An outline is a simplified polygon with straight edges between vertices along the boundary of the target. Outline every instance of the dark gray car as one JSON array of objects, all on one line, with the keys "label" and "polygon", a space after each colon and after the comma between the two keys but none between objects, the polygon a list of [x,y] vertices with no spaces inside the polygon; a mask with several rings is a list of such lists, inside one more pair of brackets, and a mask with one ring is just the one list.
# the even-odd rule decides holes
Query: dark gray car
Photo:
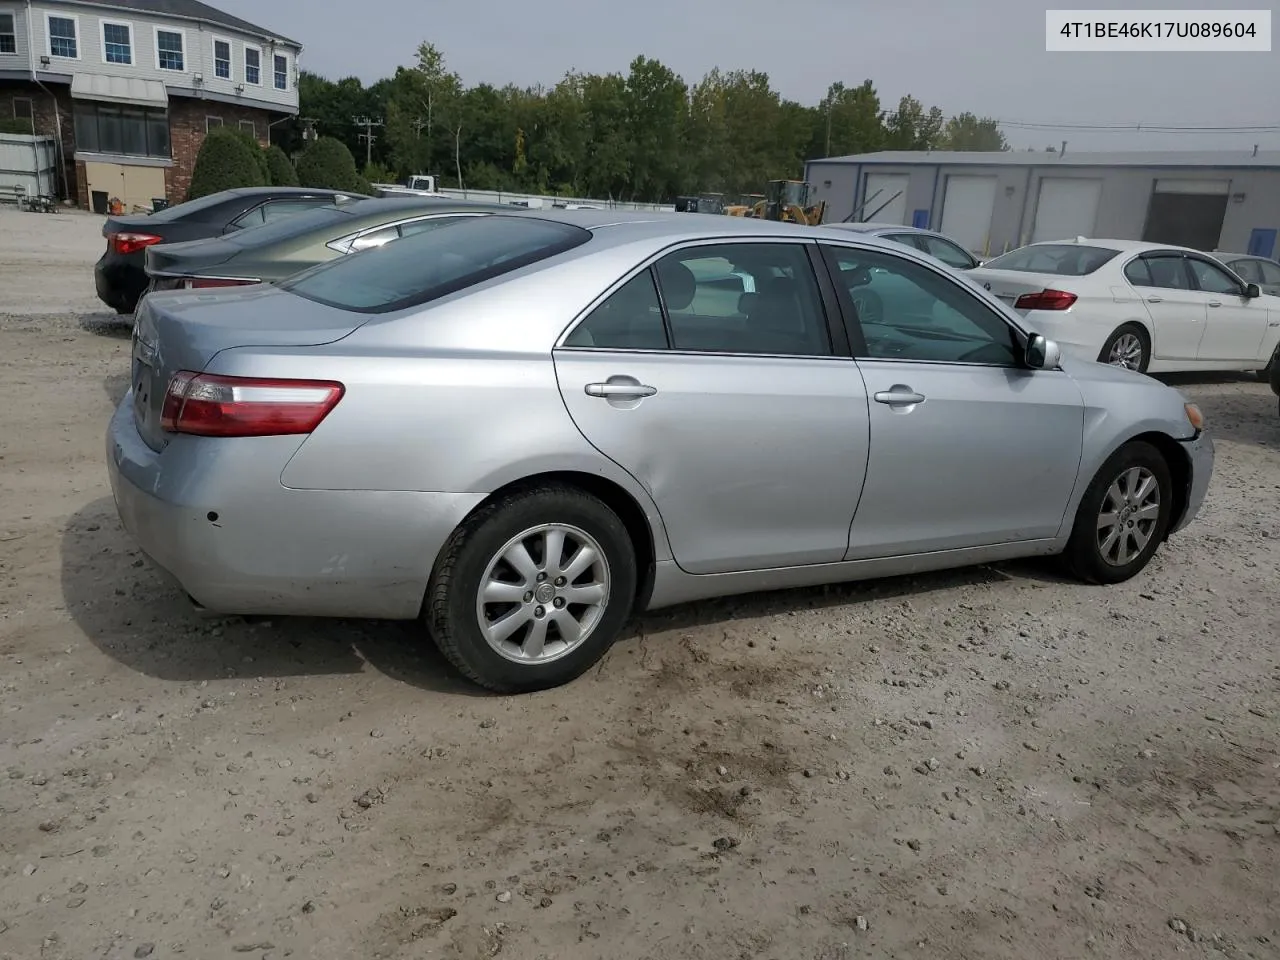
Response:
[{"label": "dark gray car", "polygon": [[146,251],[146,270],[151,282],[150,290],[193,289],[234,286],[276,281],[323,262],[348,254],[382,245],[405,236],[425,232],[466,217],[512,211],[509,206],[443,198],[410,197],[386,199],[370,199],[342,205],[329,205],[282,220],[259,225],[217,238],[152,247]]}]

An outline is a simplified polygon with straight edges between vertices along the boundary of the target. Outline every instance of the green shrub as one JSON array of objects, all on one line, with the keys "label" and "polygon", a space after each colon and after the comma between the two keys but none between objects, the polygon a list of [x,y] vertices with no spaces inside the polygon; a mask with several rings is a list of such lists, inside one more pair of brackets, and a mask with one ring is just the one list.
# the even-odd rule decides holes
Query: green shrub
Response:
[{"label": "green shrub", "polygon": [[29,136],[33,135],[33,128],[31,120],[4,119],[0,119],[0,133]]},{"label": "green shrub", "polygon": [[255,135],[246,130],[236,127],[231,129],[243,140],[248,147],[261,171],[264,179],[264,185],[273,185],[270,168],[263,149],[257,140]]},{"label": "green shrub", "polygon": [[273,145],[263,151],[270,176],[270,182],[272,186],[293,187],[300,185],[297,173],[292,162],[284,151],[279,146]]},{"label": "green shrub", "polygon": [[369,193],[371,188],[367,180],[358,173],[353,156],[345,144],[335,138],[321,137],[312,143],[297,161],[296,167],[299,184],[305,187]]},{"label": "green shrub", "polygon": [[387,184],[396,182],[396,178],[390,169],[383,165],[376,162],[367,165],[362,173],[365,180],[371,183],[380,183]]},{"label": "green shrub", "polygon": [[213,129],[207,134],[196,159],[188,199],[195,199],[225,190],[246,187],[257,187],[269,185],[264,164],[254,152],[256,144],[251,148],[247,142],[247,134],[225,127]]}]

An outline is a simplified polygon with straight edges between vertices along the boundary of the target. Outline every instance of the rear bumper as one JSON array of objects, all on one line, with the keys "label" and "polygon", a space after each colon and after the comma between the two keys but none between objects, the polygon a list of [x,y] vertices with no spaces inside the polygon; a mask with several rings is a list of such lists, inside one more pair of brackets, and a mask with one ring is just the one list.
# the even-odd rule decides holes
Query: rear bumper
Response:
[{"label": "rear bumper", "polygon": [[200,605],[215,613],[412,619],[417,616],[436,556],[451,532],[484,497],[480,494],[294,490],[279,484],[280,471],[302,440],[296,437],[219,440],[178,436],[161,454],[150,449],[136,431],[129,392],[112,417],[105,443],[111,488],[121,521],[146,555]]},{"label": "rear bumper", "polygon": [[1213,442],[1209,434],[1201,433],[1199,437],[1192,440],[1181,441],[1181,445],[1188,457],[1190,465],[1190,477],[1187,494],[1187,504],[1182,516],[1176,519],[1169,532],[1175,533],[1185,528],[1198,514],[1204,503],[1212,476],[1215,458],[1215,451]]},{"label": "rear bumper", "polygon": [[99,299],[109,307],[123,313],[133,313],[148,284],[148,279],[140,255],[118,256],[104,255],[96,264],[94,270],[95,287]]}]

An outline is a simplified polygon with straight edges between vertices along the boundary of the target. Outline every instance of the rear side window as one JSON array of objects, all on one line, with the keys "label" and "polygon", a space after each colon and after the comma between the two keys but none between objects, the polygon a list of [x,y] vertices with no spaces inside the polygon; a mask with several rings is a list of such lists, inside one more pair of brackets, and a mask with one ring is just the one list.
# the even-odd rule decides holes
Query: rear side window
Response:
[{"label": "rear side window", "polygon": [[387,313],[420,305],[578,247],[590,239],[590,231],[568,224],[533,218],[492,216],[461,218],[437,229],[409,236],[386,246],[340,258],[310,269],[280,284],[282,288],[318,303],[350,311],[372,314]]},{"label": "rear side window", "polygon": [[990,269],[1037,273],[1065,276],[1084,276],[1094,272],[1117,256],[1119,251],[1104,248],[1075,244],[1040,244],[1022,248],[988,261],[983,268]]},{"label": "rear side window", "polygon": [[229,233],[223,237],[228,242],[245,247],[253,247],[275,243],[295,238],[310,232],[332,227],[349,220],[349,215],[335,206],[327,205],[290,216],[272,220]]},{"label": "rear side window", "polygon": [[1247,282],[1260,283],[1264,282],[1260,266],[1257,261],[1247,260],[1232,261],[1227,264],[1235,273]]}]

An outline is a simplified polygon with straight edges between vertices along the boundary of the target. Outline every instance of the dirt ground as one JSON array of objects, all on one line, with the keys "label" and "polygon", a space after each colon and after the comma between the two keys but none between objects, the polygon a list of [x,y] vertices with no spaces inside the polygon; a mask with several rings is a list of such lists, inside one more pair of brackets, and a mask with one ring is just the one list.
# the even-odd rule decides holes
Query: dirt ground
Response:
[{"label": "dirt ground", "polygon": [[90,270],[102,246],[99,217],[0,213],[0,959],[329,958],[852,960],[856,958],[1267,958],[1280,953],[1280,418],[1267,386],[1239,376],[1179,383],[1204,408],[1218,443],[1219,465],[1202,518],[1161,550],[1148,572],[1120,588],[1088,588],[1061,580],[1044,564],[1021,564],[688,606],[642,620],[594,672],[564,689],[515,699],[483,695],[457,678],[413,625],[197,619],[142,561],[116,519],[103,466],[103,428],[127,381],[127,328],[99,311]]}]

